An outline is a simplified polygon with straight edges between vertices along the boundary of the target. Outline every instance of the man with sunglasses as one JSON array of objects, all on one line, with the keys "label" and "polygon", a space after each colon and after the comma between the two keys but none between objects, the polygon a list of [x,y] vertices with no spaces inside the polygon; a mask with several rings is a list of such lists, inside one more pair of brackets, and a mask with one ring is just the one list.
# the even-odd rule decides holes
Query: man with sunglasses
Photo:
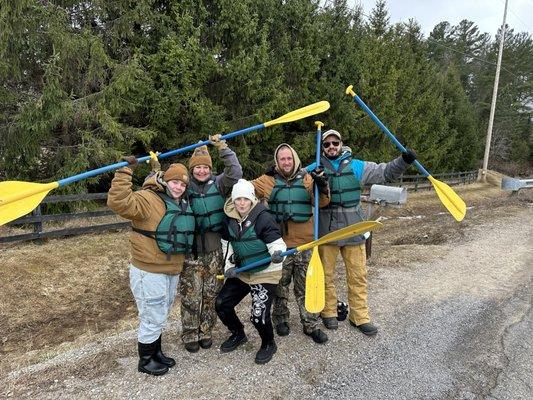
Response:
[{"label": "man with sunglasses", "polygon": [[[416,154],[409,149],[399,157],[387,163],[378,164],[353,158],[350,148],[343,146],[341,134],[335,130],[331,129],[322,134],[322,154],[320,163],[328,177],[330,189],[330,203],[321,210],[319,218],[319,237],[331,232],[364,220],[360,204],[360,195],[362,186],[393,181],[403,174],[408,167],[416,158]],[[337,297],[334,282],[336,256],[340,252],[346,268],[350,324],[366,335],[371,336],[376,334],[378,330],[376,326],[370,322],[367,300],[367,279],[365,243],[364,235],[360,235],[331,244],[320,246],[319,253],[324,267],[325,279],[325,294],[326,298],[325,307],[321,313],[322,320],[326,328],[334,330],[338,328],[337,314]],[[317,169],[316,162],[307,167],[307,171],[313,171]]]}]

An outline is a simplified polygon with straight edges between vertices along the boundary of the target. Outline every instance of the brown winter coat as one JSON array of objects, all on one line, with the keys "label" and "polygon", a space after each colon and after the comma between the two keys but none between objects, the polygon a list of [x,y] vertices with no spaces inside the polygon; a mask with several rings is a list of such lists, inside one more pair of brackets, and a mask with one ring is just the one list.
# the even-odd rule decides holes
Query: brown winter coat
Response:
[{"label": "brown winter coat", "polygon": [[[164,192],[164,188],[156,179],[157,175],[153,175],[146,180],[141,190],[132,192],[132,172],[130,168],[126,167],[117,170],[111,184],[108,194],[107,205],[111,209],[124,218],[131,220],[133,227],[144,230],[155,231],[166,210],[165,202],[153,191]],[[168,259],[167,255],[160,250],[155,240],[132,230],[130,238],[131,250],[131,263],[138,268],[152,273],[179,274],[182,269],[185,254],[174,254]]]},{"label": "brown winter coat", "polygon": [[[276,149],[274,157],[276,164],[276,172],[283,178],[289,182],[293,180],[302,168],[300,160],[297,154],[292,147],[286,144],[282,144]],[[314,240],[313,235],[313,229],[314,225],[313,216],[306,222],[300,222],[288,221],[282,230],[283,234],[283,239],[288,248],[296,247],[303,244]],[[262,175],[251,182],[254,186],[257,197],[268,201],[275,185],[275,177],[267,175]],[[294,165],[293,171],[288,177],[283,174],[277,164],[277,154],[281,146],[287,146],[293,153]],[[303,183],[310,195],[312,200],[314,197],[314,183],[310,174],[306,173],[303,179]],[[329,204],[330,201],[329,194],[319,193],[319,207],[323,207]]]}]

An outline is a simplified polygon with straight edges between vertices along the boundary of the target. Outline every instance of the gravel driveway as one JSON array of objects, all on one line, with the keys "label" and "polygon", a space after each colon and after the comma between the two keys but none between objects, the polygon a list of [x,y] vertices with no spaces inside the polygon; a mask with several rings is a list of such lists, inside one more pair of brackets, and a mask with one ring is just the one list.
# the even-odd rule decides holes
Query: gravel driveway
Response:
[{"label": "gravel driveway", "polygon": [[[201,399],[215,398],[252,399],[324,398],[331,399],[532,399],[533,367],[531,299],[531,283],[533,264],[533,208],[530,203],[495,216],[488,212],[473,216],[462,237],[442,244],[389,246],[376,240],[369,278],[371,314],[381,329],[375,338],[366,337],[344,322],[336,332],[329,332],[330,342],[319,346],[302,334],[293,300],[291,320],[291,335],[277,339],[278,352],[272,361],[263,367],[252,362],[260,340],[249,322],[245,325],[251,341],[231,354],[219,354],[218,347],[227,334],[219,323],[215,332],[215,347],[195,354],[186,353],[178,339],[179,322],[173,322],[165,337],[167,352],[178,360],[178,365],[163,377],[153,377],[136,373],[135,334],[133,330],[111,336],[82,348],[63,353],[44,362],[13,371],[0,382],[0,396],[56,399],[113,398],[144,399],[148,398]],[[239,310],[244,320],[248,311],[247,305]]]}]

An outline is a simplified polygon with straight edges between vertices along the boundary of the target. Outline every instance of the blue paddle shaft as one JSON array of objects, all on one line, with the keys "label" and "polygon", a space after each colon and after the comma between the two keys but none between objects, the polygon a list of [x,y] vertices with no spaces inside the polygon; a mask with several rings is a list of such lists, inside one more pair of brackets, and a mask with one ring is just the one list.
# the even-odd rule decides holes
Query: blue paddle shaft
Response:
[{"label": "blue paddle shaft", "polygon": [[[124,167],[130,165],[125,161],[123,161],[75,175],[58,181],[59,186],[62,186],[88,178]],[[210,140],[206,140],[187,146],[166,152],[158,155],[158,159],[163,159],[192,150],[198,147],[209,144]],[[253,131],[259,130],[265,127],[264,124],[259,124],[254,126],[246,128],[223,135],[220,139],[225,140]],[[138,164],[144,162],[150,159],[150,156],[144,156],[137,159]]]},{"label": "blue paddle shaft", "polygon": [[[319,194],[318,187],[315,182],[314,189],[314,240],[318,240],[319,228]],[[321,134],[321,128],[318,126],[316,136],[316,163],[317,169],[320,165],[320,156]]]},{"label": "blue paddle shaft", "polygon": [[[263,265],[270,262],[272,258],[268,257],[263,259],[262,259],[243,266],[236,269],[236,272],[239,273],[245,272],[247,271]],[[298,252],[297,248],[293,248],[281,253],[281,255],[285,257],[290,255],[295,254]]]},{"label": "blue paddle shaft", "polygon": [[[402,153],[406,153],[406,148],[399,142],[393,133],[388,130],[388,129],[370,109],[359,97],[356,93],[354,96],[354,100],[370,117],[378,126],[389,138]],[[414,160],[413,165],[426,177],[430,175],[430,174],[419,162],[418,160]]]}]

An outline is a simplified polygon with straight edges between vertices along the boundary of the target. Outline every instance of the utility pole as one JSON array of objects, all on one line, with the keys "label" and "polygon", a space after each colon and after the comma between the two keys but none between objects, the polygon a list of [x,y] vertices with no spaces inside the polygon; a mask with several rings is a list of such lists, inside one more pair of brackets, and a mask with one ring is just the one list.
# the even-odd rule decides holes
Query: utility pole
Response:
[{"label": "utility pole", "polygon": [[486,140],[485,151],[482,170],[481,181],[486,182],[486,177],[489,157],[493,125],[496,103],[498,88],[500,71],[506,27],[506,19],[508,0],[506,0],[505,4],[503,20],[501,28],[501,35],[496,70],[491,106],[489,121]]}]

